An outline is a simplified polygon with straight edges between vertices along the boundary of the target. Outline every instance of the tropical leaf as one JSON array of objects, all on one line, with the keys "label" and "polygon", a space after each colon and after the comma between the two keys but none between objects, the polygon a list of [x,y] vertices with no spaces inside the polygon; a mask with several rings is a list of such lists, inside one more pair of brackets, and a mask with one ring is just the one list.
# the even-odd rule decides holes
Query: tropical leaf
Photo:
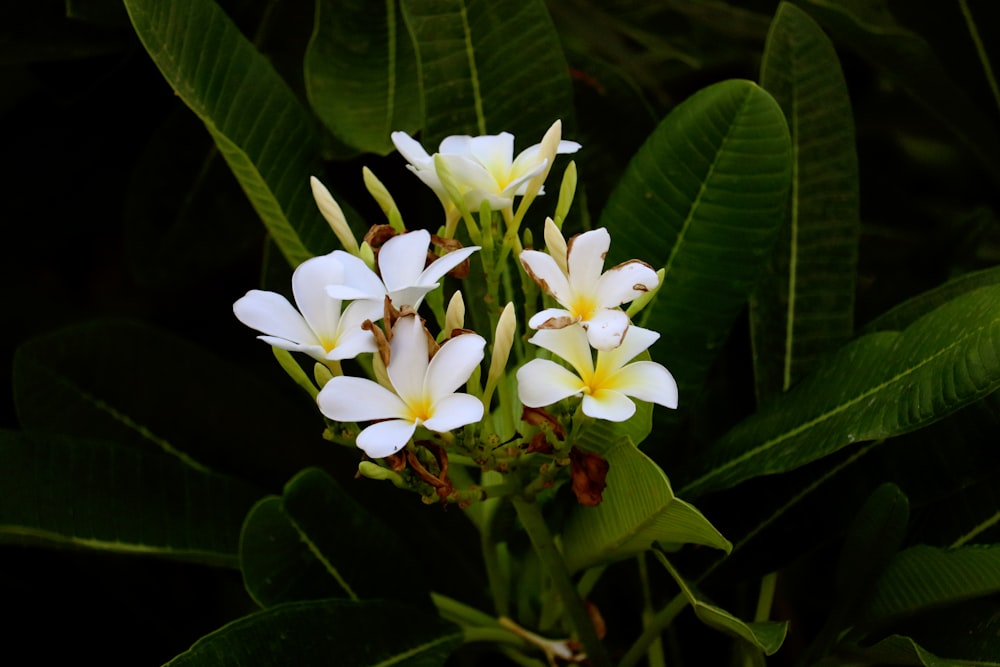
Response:
[{"label": "tropical leaf", "polygon": [[320,600],[287,603],[237,620],[202,638],[187,651],[171,660],[166,667],[238,667],[272,665],[348,665],[352,667],[439,667],[462,641],[462,632],[458,627],[417,609],[389,601]]},{"label": "tropical leaf", "polygon": [[125,5],[140,40],[172,88],[202,121],[288,262],[294,266],[311,256],[329,251],[333,246],[333,237],[314,204],[309,185],[309,175],[320,172],[319,154],[320,144],[310,115],[263,55],[247,40],[214,1],[182,0],[166,3],[155,0],[126,0]]},{"label": "tropical leaf", "polygon": [[828,352],[852,337],[859,223],[858,212],[858,173],[852,112],[847,87],[832,43],[806,12],[784,1],[777,10],[766,44],[760,77],[762,86],[775,97],[787,118],[794,155],[787,216],[766,273],[751,298],[750,320],[758,401],[764,401],[786,390]]},{"label": "tropical leaf", "polygon": [[668,560],[663,552],[654,548],[653,554],[676,581],[682,592],[698,618],[707,625],[725,633],[739,638],[766,655],[772,655],[778,651],[783,643],[788,629],[788,622],[763,621],[759,622],[745,622],[727,611],[701,600]]},{"label": "tropical leaf", "polygon": [[920,428],[1000,388],[1000,286],[973,290],[928,313],[901,332],[880,332],[862,336],[838,351],[805,380],[729,432],[706,451],[701,465],[680,493],[691,497],[733,486],[749,478],[791,470],[856,442],[886,438]]},{"label": "tropical leaf", "polygon": [[459,134],[481,135],[508,131],[526,142],[523,147],[538,142],[547,128],[557,119],[562,119],[564,132],[572,129],[572,89],[568,69],[558,36],[542,0],[402,0],[402,9],[417,55],[424,105],[424,145],[431,149],[445,136]]},{"label": "tropical leaf", "polygon": [[288,482],[281,497],[271,496],[260,501],[247,515],[240,541],[240,556],[245,585],[252,597],[264,607],[297,600],[343,597],[356,601],[363,598],[391,598],[424,603],[428,601],[427,588],[421,585],[418,568],[408,567],[406,577],[390,576],[398,570],[402,558],[410,565],[419,560],[379,519],[369,513],[320,469],[307,469]]},{"label": "tropical leaf", "polygon": [[233,567],[237,566],[237,544],[243,517],[262,492],[248,484],[228,477],[193,469],[168,455],[144,451],[103,440],[82,439],[46,433],[0,430],[0,486],[5,490],[0,505],[0,539],[26,539],[109,551],[160,556]]},{"label": "tropical leaf", "polygon": [[791,160],[788,130],[781,109],[769,94],[750,81],[730,80],[704,88],[672,111],[636,154],[605,207],[599,222],[614,235],[609,260],[613,262],[636,258],[667,269],[655,303],[644,311],[642,324],[661,333],[661,337],[651,350],[652,357],[668,367],[678,382],[682,410],[696,401],[711,365],[764,266],[785,213]]},{"label": "tropical leaf", "polygon": [[818,663],[822,667],[836,667],[840,665],[847,667],[854,667],[858,665],[909,665],[927,667],[969,667],[973,665],[977,667],[1000,667],[1000,659],[996,659],[995,654],[984,655],[982,659],[952,659],[938,657],[920,646],[913,638],[899,635],[892,635],[870,646],[846,648],[837,657]]},{"label": "tropical leaf", "polygon": [[[150,326],[130,321],[97,321],[67,327],[25,342],[15,353],[13,375],[15,405],[21,425],[26,429],[104,439],[167,455],[200,472],[221,471],[268,485],[279,485],[308,463],[330,462],[329,448],[321,445],[322,422],[306,400],[296,404],[296,394],[278,373],[274,385],[186,340]],[[271,357],[263,345],[260,354]]]},{"label": "tropical leaf", "polygon": [[[614,422],[598,419],[586,419],[583,426],[574,438],[574,443],[584,449],[603,454],[619,440],[626,437],[640,447],[652,430],[652,417],[654,409],[654,404],[636,400],[636,413],[625,422]],[[639,358],[648,358],[648,353]]]},{"label": "tropical leaf", "polygon": [[304,64],[306,88],[313,111],[339,140],[364,151],[386,154],[394,150],[389,134],[396,129],[413,133],[422,124],[422,110],[413,45],[407,33],[395,1],[357,3],[340,0],[318,0],[312,37],[307,48]]},{"label": "tropical leaf", "polygon": [[889,0],[801,0],[811,15],[818,19],[837,40],[886,71],[920,104],[942,121],[987,168],[995,180],[1000,178],[1000,133],[995,122],[981,110],[945,67],[926,39],[900,23],[891,10]]},{"label": "tropical leaf", "polygon": [[948,550],[918,544],[899,553],[876,583],[871,602],[859,623],[862,627],[885,624],[893,620],[945,605],[1000,592],[1000,545],[975,545]]},{"label": "tropical leaf", "polygon": [[609,464],[603,501],[595,507],[577,506],[567,521],[563,536],[563,548],[567,566],[571,572],[602,563],[614,562],[645,551],[656,543],[675,545],[689,543],[706,545],[729,552],[731,545],[696,508],[676,497],[664,472],[627,438],[622,438],[604,452],[603,457]]}]

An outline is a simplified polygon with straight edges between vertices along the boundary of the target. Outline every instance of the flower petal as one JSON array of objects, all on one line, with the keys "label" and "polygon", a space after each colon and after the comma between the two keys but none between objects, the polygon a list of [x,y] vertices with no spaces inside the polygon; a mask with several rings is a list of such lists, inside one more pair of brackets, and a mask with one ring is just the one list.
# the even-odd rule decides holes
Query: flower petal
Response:
[{"label": "flower petal", "polygon": [[303,317],[324,345],[328,346],[331,341],[335,340],[340,318],[341,302],[329,296],[325,289],[327,285],[343,283],[345,272],[343,264],[331,254],[311,258],[300,264],[295,270],[292,277],[292,288],[296,303]]},{"label": "flower petal", "polygon": [[487,135],[472,137],[468,145],[471,155],[491,173],[497,181],[504,182],[509,178],[513,158],[514,142],[514,136],[507,132],[503,132],[498,135]]},{"label": "flower petal", "polygon": [[442,398],[451,394],[468,381],[475,368],[479,366],[484,357],[485,339],[477,334],[462,334],[445,342],[428,364],[423,382],[423,395],[429,397],[435,403]]},{"label": "flower petal", "polygon": [[320,410],[327,418],[340,422],[354,422],[387,419],[407,418],[409,413],[407,406],[398,396],[379,384],[368,379],[348,376],[336,376],[329,380],[320,391],[316,399]]},{"label": "flower petal", "polygon": [[266,335],[256,337],[260,340],[274,347],[292,352],[301,352],[319,361],[324,361],[327,357],[327,353],[324,347],[320,345],[311,345],[292,342],[285,339]]},{"label": "flower petal", "polygon": [[519,258],[523,267],[530,277],[537,282],[544,291],[552,296],[560,303],[565,305],[572,294],[567,278],[556,262],[549,254],[532,250],[525,250],[520,253]]},{"label": "flower petal", "polygon": [[567,263],[569,275],[569,280],[575,294],[595,294],[598,282],[602,274],[605,256],[610,247],[610,236],[607,230],[603,227],[573,236],[567,243]]},{"label": "flower petal", "polygon": [[626,302],[632,301],[644,293],[655,289],[659,281],[657,274],[651,266],[639,260],[632,260],[616,266],[606,271],[600,278],[596,286],[597,303],[604,307],[616,307]]},{"label": "flower petal", "polygon": [[591,349],[587,339],[587,333],[579,326],[570,326],[560,329],[540,329],[530,338],[529,342],[552,352],[567,361],[580,375],[585,380],[593,375],[594,367]]},{"label": "flower petal", "polygon": [[560,329],[578,323],[580,318],[574,318],[569,311],[557,308],[550,308],[537,312],[528,322],[529,327],[535,329]]},{"label": "flower petal", "polygon": [[372,458],[382,458],[396,453],[406,446],[416,429],[416,423],[404,420],[391,420],[373,424],[361,431],[356,438],[356,445]]},{"label": "flower petal", "polygon": [[421,273],[417,281],[416,285],[423,286],[434,284],[450,271],[456,267],[468,258],[481,247],[477,246],[471,246],[454,250],[445,254],[437,259]]},{"label": "flower petal", "polygon": [[382,279],[388,292],[418,284],[418,280],[425,267],[430,240],[430,234],[425,230],[417,230],[393,237],[384,243],[378,255],[378,263]]},{"label": "flower petal", "polygon": [[606,384],[613,389],[638,399],[676,409],[678,404],[678,388],[675,380],[666,368],[660,364],[650,361],[639,361],[627,365],[611,376],[606,380]]},{"label": "flower petal", "polygon": [[609,375],[623,367],[630,361],[647,349],[660,338],[660,333],[634,325],[630,325],[620,346],[610,350],[599,352],[597,363],[598,367],[604,375]]},{"label": "flower petal", "polygon": [[423,426],[432,431],[439,432],[446,432],[473,423],[481,421],[484,414],[484,408],[481,400],[469,394],[450,394],[433,405],[433,417],[423,422]]},{"label": "flower petal", "polygon": [[433,169],[433,160],[421,144],[411,137],[406,132],[400,131],[391,132],[391,139],[399,153],[411,164],[418,167],[426,169]]},{"label": "flower petal", "polygon": [[250,290],[246,295],[235,302],[233,308],[235,316],[244,324],[260,332],[296,343],[311,345],[319,345],[319,340],[301,315],[288,301],[285,297],[273,292],[258,290]]},{"label": "flower petal", "polygon": [[[477,161],[461,155],[451,155],[441,154],[440,158],[451,175],[460,193],[465,194],[472,191],[482,191],[486,193],[499,194],[501,188],[496,175],[490,171],[483,165]],[[478,213],[478,205],[474,210]]]},{"label": "flower petal", "polygon": [[620,392],[601,388],[597,393],[584,395],[581,407],[584,414],[593,418],[616,422],[621,422],[630,418],[636,412],[636,406],[626,395]]},{"label": "flower petal", "polygon": [[339,360],[352,359],[363,353],[373,353],[377,351],[376,339],[371,332],[359,328],[342,333],[338,339],[337,345],[324,356],[325,360]]},{"label": "flower petal", "polygon": [[584,386],[582,380],[574,374],[560,365],[550,360],[534,359],[519,368],[516,374],[519,401],[528,407],[544,407],[581,392]]},{"label": "flower petal", "polygon": [[[360,258],[343,251],[338,250],[331,254],[344,265],[343,287],[330,285],[326,292],[331,296],[345,300],[353,300],[363,298],[377,300],[381,304],[386,293],[385,287],[381,278]],[[354,294],[357,296],[336,296],[341,293],[346,294]]]},{"label": "flower petal", "polygon": [[593,317],[581,323],[586,329],[589,344],[597,350],[606,351],[616,348],[627,338],[626,333],[629,328],[629,318],[625,312],[617,308],[599,308]]},{"label": "flower petal", "polygon": [[390,359],[387,371],[390,380],[396,392],[403,401],[409,404],[424,401],[423,388],[429,361],[428,343],[424,327],[418,316],[410,316],[399,319],[393,327],[393,335],[390,344]]}]

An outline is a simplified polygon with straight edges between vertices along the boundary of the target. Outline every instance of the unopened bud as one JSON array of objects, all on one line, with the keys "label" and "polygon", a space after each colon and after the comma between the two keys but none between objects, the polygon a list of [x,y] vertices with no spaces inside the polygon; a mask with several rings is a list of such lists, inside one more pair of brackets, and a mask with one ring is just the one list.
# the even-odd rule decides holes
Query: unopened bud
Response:
[{"label": "unopened bud", "polygon": [[375,480],[388,480],[395,486],[401,489],[405,489],[409,488],[403,477],[394,471],[384,468],[371,461],[361,461],[358,466],[359,474],[367,478]]},{"label": "unopened bud", "polygon": [[376,201],[386,216],[390,224],[397,233],[402,233],[406,230],[402,223],[402,218],[392,196],[387,189],[368,167],[363,167],[363,179],[366,187],[371,195]]},{"label": "unopened bud", "polygon": [[363,242],[359,250],[358,255],[372,271],[376,271],[376,265],[374,252],[371,246],[367,242]]},{"label": "unopened bud", "polygon": [[328,223],[345,251],[357,256],[359,255],[359,247],[356,239],[348,224],[341,208],[334,199],[328,189],[315,177],[310,177],[310,182],[314,198],[321,213]]},{"label": "unopened bud", "polygon": [[490,366],[483,398],[484,406],[488,409],[492,395],[501,377],[503,376],[513,343],[517,324],[514,306],[513,302],[508,302],[500,315],[495,333]]},{"label": "unopened bud", "polygon": [[548,253],[556,263],[564,274],[568,274],[567,261],[567,243],[560,230],[552,218],[546,218],[544,229],[545,246]]},{"label": "unopened bud", "polygon": [[452,331],[464,328],[465,316],[466,311],[463,297],[461,291],[456,291],[453,295],[449,302],[446,313],[444,330],[446,337],[451,335]]},{"label": "unopened bud", "polygon": [[564,221],[568,213],[574,199],[578,177],[575,162],[571,161],[564,172],[560,188],[554,219],[556,226],[561,230]]},{"label": "unopened bud", "polygon": [[433,158],[434,162],[435,171],[450,200],[463,216],[469,216],[470,212],[465,200],[464,195],[459,188],[453,175],[445,160],[441,155],[436,153]]}]

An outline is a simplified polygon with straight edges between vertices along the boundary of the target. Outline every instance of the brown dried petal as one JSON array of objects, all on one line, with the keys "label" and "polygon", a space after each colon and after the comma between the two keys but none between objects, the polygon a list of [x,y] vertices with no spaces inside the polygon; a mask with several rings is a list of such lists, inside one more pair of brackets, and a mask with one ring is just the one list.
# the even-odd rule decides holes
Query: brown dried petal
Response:
[{"label": "brown dried petal", "polygon": [[523,405],[521,419],[531,425],[547,428],[561,441],[565,440],[566,435],[564,427],[557,419],[542,408],[534,408]]},{"label": "brown dried petal", "polygon": [[602,502],[602,495],[606,485],[606,477],[610,464],[596,453],[583,451],[574,446],[570,451],[572,488],[580,504],[586,506],[596,506]]},{"label": "brown dried petal", "polygon": [[365,235],[364,240],[373,250],[377,250],[387,241],[396,235],[396,233],[392,226],[387,224],[379,224],[371,226]]}]

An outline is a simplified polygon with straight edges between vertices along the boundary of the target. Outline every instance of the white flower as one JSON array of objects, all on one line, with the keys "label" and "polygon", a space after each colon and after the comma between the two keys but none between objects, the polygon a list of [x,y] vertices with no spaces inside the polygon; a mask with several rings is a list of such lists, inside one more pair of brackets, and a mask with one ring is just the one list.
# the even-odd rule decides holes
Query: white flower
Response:
[{"label": "white flower", "polygon": [[[514,196],[523,195],[531,179],[542,173],[550,166],[551,158],[544,156],[541,143],[529,147],[513,158],[514,136],[505,132],[498,135],[469,136],[457,135],[446,137],[441,143],[437,154],[444,162],[458,191],[464,198],[464,204],[471,211],[478,212],[482,202],[487,200],[492,210],[500,210],[512,206]],[[453,203],[435,167],[434,156],[428,154],[421,144],[404,132],[392,132],[391,137],[397,149],[409,163],[408,168],[435,192],[447,211]],[[567,154],[576,152],[581,147],[577,142],[560,140],[554,153]],[[561,124],[557,120],[552,129],[561,132]]]},{"label": "white flower", "polygon": [[371,302],[354,302],[341,312],[342,301],[327,296],[326,285],[342,282],[345,275],[345,266],[332,254],[308,259],[297,267],[292,276],[293,295],[299,310],[292,306],[284,296],[273,292],[252,290],[233,304],[234,314],[244,324],[263,333],[259,338],[280,349],[303,352],[320,361],[350,359],[361,353],[377,351],[374,336],[360,327],[364,320],[381,318],[382,308]]},{"label": "white flower", "polygon": [[455,391],[467,381],[484,357],[485,338],[474,334],[462,334],[445,342],[429,361],[427,333],[418,317],[408,316],[399,319],[393,329],[387,373],[393,390],[367,379],[345,376],[335,377],[328,381],[318,395],[318,405],[323,415],[335,421],[348,422],[380,420],[361,431],[356,440],[357,446],[372,458],[381,458],[396,453],[405,446],[419,426],[438,432],[445,432],[481,420],[484,413],[483,403],[476,397]]},{"label": "white flower", "polygon": [[678,392],[676,382],[667,369],[660,364],[650,361],[628,362],[655,342],[660,334],[634,325],[620,347],[607,351],[598,351],[596,366],[584,331],[579,326],[538,331],[529,341],[563,358],[576,370],[575,374],[554,361],[539,359],[531,360],[517,371],[518,399],[527,407],[545,407],[570,396],[582,394],[582,412],[590,417],[617,422],[625,421],[633,415],[636,408],[630,397],[672,408],[677,408]]},{"label": "white flower", "polygon": [[629,326],[628,315],[617,307],[658,286],[659,280],[655,271],[647,264],[638,260],[632,260],[618,265],[602,273],[606,254],[610,246],[610,235],[604,227],[571,237],[567,246],[566,257],[567,271],[563,271],[553,257],[542,252],[527,249],[520,254],[520,261],[528,274],[564,308],[547,308],[535,314],[529,321],[529,327],[537,329],[557,329],[579,322],[586,331],[591,345],[598,350],[610,350],[621,344]]},{"label": "white flower", "polygon": [[475,246],[457,249],[444,255],[425,268],[431,237],[426,230],[417,230],[393,237],[384,243],[378,254],[378,264],[381,278],[360,259],[342,251],[332,253],[345,265],[345,277],[341,283],[330,285],[327,289],[328,296],[343,300],[365,300],[378,303],[380,312],[387,294],[396,308],[401,309],[405,304],[417,309],[427,293],[439,286],[439,280],[480,248]]}]

